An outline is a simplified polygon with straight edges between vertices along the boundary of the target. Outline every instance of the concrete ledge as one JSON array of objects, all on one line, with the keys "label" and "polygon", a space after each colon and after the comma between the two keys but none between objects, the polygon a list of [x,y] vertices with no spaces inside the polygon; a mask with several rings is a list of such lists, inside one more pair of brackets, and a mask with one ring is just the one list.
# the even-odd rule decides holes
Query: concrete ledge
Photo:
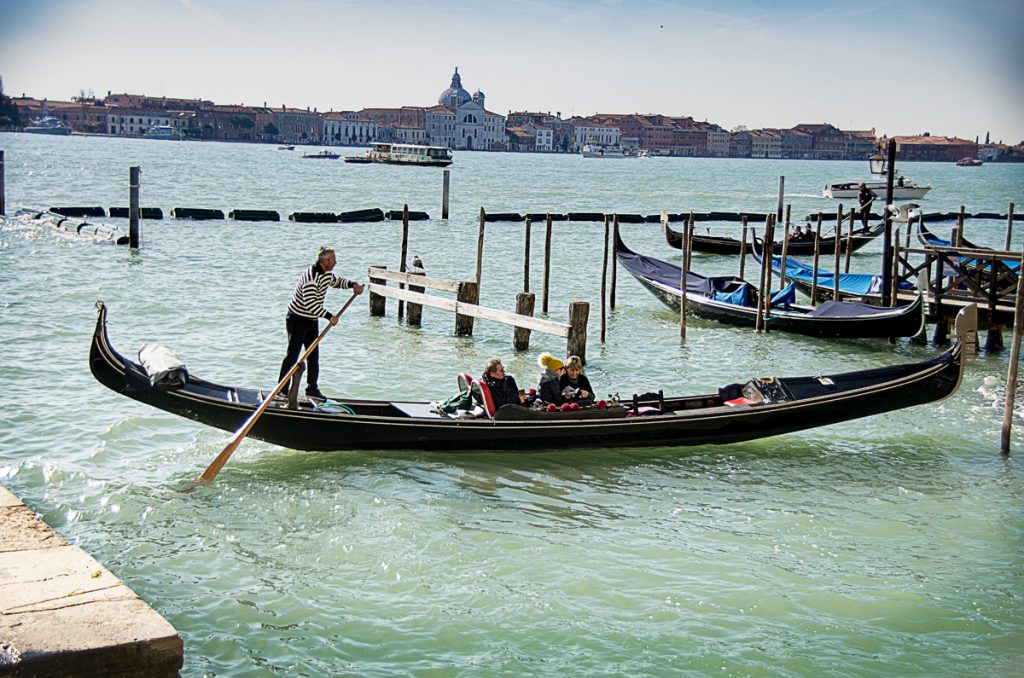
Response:
[{"label": "concrete ledge", "polygon": [[0,486],[0,678],[38,676],[177,676],[183,662],[183,642],[173,627],[97,561],[77,547],[67,543],[12,494]]}]

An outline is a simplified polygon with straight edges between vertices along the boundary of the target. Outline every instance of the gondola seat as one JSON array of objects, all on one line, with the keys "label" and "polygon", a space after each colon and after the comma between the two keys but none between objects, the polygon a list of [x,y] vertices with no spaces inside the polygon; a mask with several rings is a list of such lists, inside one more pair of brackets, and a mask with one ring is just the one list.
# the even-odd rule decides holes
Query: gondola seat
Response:
[{"label": "gondola seat", "polygon": [[497,410],[493,397],[487,384],[481,380],[472,380],[470,390],[474,403],[480,406],[488,417],[493,419]]},{"label": "gondola seat", "polygon": [[473,381],[472,376],[466,373],[461,373],[457,375],[457,383],[459,392],[464,392],[469,390]]}]

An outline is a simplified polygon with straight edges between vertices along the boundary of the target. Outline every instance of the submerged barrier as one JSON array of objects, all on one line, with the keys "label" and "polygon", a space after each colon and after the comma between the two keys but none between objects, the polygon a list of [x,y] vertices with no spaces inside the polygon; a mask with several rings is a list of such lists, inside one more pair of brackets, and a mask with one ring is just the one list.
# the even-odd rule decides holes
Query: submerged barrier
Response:
[{"label": "submerged barrier", "polygon": [[[408,211],[408,219],[411,221],[430,220],[428,213],[419,211]],[[403,220],[403,210],[392,210],[385,213],[385,218],[388,220]]]},{"label": "submerged barrier", "polygon": [[229,212],[228,217],[233,220],[240,221],[280,221],[280,216],[277,211],[269,210],[237,209]]},{"label": "submerged barrier", "polygon": [[[140,218],[151,220],[162,220],[164,216],[162,208],[148,207],[142,207],[140,210]],[[109,217],[116,218],[129,218],[129,207],[112,207],[109,208]]]},{"label": "submerged barrier", "polygon": [[224,214],[223,210],[202,208],[190,208],[176,207],[171,210],[171,214],[174,218],[181,219],[206,220],[224,220]]},{"label": "submerged barrier", "polygon": [[338,217],[335,213],[315,212],[297,212],[289,215],[288,220],[303,223],[337,223]]},{"label": "submerged barrier", "polygon": [[67,206],[63,207],[50,207],[48,211],[57,214],[70,217],[103,217],[107,216],[103,207],[99,206],[88,206],[84,207],[78,206]]},{"label": "submerged barrier", "polygon": [[372,222],[384,221],[385,217],[383,210],[376,208],[371,208],[367,209],[344,212],[337,214],[337,221],[341,223]]},{"label": "submerged barrier", "polygon": [[65,233],[109,241],[117,245],[129,245],[129,235],[114,225],[99,223],[91,223],[50,211],[38,211],[21,209],[15,214],[20,219],[32,221],[39,225],[47,225]]}]

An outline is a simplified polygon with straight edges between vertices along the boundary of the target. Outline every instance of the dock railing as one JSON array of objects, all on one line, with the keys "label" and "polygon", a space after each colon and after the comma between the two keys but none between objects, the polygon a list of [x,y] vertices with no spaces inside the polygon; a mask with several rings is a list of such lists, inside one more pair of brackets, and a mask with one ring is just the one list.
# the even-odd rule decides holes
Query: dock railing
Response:
[{"label": "dock railing", "polygon": [[[529,348],[530,331],[536,331],[567,339],[567,355],[579,355],[585,362],[587,324],[589,313],[589,302],[577,301],[569,303],[569,322],[565,323],[536,318],[525,313],[516,313],[479,306],[479,285],[474,281],[459,281],[427,277],[424,273],[388,271],[384,266],[371,266],[368,270],[369,313],[374,316],[385,316],[387,297],[408,303],[407,322],[411,325],[420,325],[422,321],[422,307],[427,306],[455,313],[455,335],[471,337],[475,318],[511,325],[517,330],[514,334],[514,349],[525,350]],[[534,294],[521,292],[517,297],[517,308],[532,313]],[[426,294],[426,289],[456,294],[455,299]],[[388,286],[388,281],[398,283],[400,287]]]}]

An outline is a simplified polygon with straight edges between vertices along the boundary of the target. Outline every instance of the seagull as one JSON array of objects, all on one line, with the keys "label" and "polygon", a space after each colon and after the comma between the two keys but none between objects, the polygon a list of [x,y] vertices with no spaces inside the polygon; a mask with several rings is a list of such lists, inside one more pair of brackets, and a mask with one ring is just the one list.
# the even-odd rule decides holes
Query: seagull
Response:
[{"label": "seagull", "polygon": [[893,215],[892,220],[895,223],[907,223],[918,214],[914,211],[920,209],[919,205],[912,203],[907,203],[897,207],[893,205],[889,205],[888,208]]},{"label": "seagull", "polygon": [[412,267],[417,271],[426,271],[422,261],[418,255],[413,255],[412,262]]}]

